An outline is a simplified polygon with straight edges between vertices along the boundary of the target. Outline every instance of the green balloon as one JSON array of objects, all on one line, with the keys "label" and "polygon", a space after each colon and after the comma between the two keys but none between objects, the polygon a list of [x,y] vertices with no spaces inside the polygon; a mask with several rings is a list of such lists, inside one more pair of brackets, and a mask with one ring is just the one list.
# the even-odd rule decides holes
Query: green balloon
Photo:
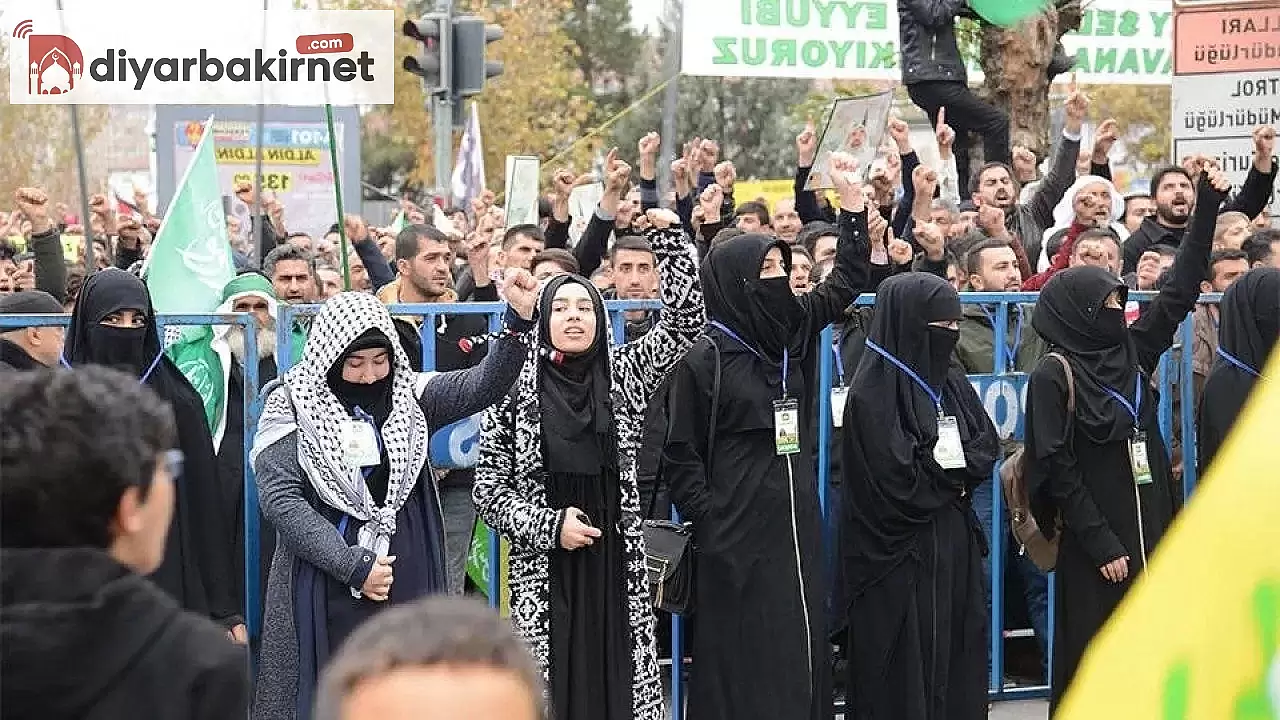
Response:
[{"label": "green balloon", "polygon": [[1015,25],[1028,18],[1039,14],[1047,10],[1051,4],[1051,0],[969,0],[969,4],[973,11],[988,23],[999,26],[1006,27]]}]

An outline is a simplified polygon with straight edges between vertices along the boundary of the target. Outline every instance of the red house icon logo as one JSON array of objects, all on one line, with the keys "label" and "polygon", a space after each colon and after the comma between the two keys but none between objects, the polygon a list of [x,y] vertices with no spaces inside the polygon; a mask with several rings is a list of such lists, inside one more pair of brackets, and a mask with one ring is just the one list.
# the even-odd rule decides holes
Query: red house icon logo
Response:
[{"label": "red house icon logo", "polygon": [[84,62],[81,50],[75,41],[63,35],[32,35],[33,23],[28,20],[21,23],[15,28],[13,35],[14,39],[26,39],[28,43],[28,92],[34,95],[61,95],[72,91],[84,74]]}]

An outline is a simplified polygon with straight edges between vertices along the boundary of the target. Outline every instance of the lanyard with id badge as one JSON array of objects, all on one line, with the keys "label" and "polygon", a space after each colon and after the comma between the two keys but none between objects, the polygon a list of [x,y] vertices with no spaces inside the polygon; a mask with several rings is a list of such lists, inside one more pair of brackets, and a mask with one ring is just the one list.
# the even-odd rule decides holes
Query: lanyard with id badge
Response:
[{"label": "lanyard with id badge", "polygon": [[1134,421],[1133,432],[1128,442],[1128,452],[1131,463],[1132,474],[1136,485],[1144,485],[1153,483],[1153,478],[1149,458],[1146,432],[1141,429],[1139,412],[1141,408],[1142,398],[1142,374],[1138,373],[1135,382],[1135,399],[1132,404],[1122,394],[1111,388],[1104,388],[1131,416]]},{"label": "lanyard with id badge", "polygon": [[[788,456],[800,453],[799,417],[800,413],[798,400],[788,397],[786,384],[789,368],[789,350],[784,348],[781,371],[781,382],[782,398],[773,401],[775,440],[775,451],[777,456]],[[752,346],[744,341],[732,330],[718,321],[712,320],[707,324],[720,330],[751,352],[764,363],[769,364],[768,360]]]},{"label": "lanyard with id badge", "polygon": [[832,350],[834,366],[838,379],[838,386],[832,388],[830,397],[833,426],[837,428],[842,428],[849,390],[846,384],[844,371],[839,350],[842,334],[836,331],[833,338]]},{"label": "lanyard with id badge", "polygon": [[938,414],[937,421],[937,430],[938,438],[933,450],[934,459],[945,471],[966,468],[966,462],[957,420],[955,416],[945,415],[941,401],[941,391],[936,391],[914,371],[904,363],[869,338],[866,342],[866,347],[879,354],[909,377],[926,392],[934,404]]},{"label": "lanyard with id badge", "polygon": [[343,420],[340,428],[343,460],[348,467],[357,468],[367,468],[381,464],[381,442],[376,428],[374,419],[357,406],[354,410],[355,418]]}]

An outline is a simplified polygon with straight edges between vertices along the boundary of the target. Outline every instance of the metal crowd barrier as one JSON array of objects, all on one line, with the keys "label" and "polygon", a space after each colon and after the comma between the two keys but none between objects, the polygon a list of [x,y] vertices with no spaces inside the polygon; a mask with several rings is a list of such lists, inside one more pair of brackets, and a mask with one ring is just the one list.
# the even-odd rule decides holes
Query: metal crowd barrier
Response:
[{"label": "metal crowd barrier", "polygon": [[[1173,342],[1182,349],[1179,363],[1171,362],[1168,352],[1159,365],[1160,424],[1167,446],[1172,442],[1173,384],[1179,377],[1180,418],[1184,494],[1189,497],[1197,482],[1196,434],[1193,383],[1193,328],[1190,314],[1183,322]],[[1005,511],[998,476],[993,473],[991,570],[990,699],[997,701],[1047,696],[1049,686],[1004,688],[1004,633]],[[971,376],[997,428],[1020,427],[1026,392],[1025,374],[1009,371],[1010,361],[1004,342],[995,342],[993,374]],[[833,382],[833,354],[819,352],[818,416],[817,489],[825,520],[826,552],[831,553],[832,508],[828,506],[831,431],[830,392]],[[488,314],[490,331],[500,330],[506,303],[462,303],[454,304],[399,304],[387,306],[393,316],[422,316],[423,370],[434,370],[436,358],[434,332],[436,315]],[[248,458],[262,407],[257,363],[249,363],[244,369],[244,505],[247,510],[259,506],[253,470]],[[261,636],[261,594],[258,563],[260,532],[257,512],[245,512],[245,581],[246,621],[252,638]],[[162,338],[165,326],[235,325],[245,329],[246,356],[256,357],[256,322],[252,314],[167,314],[158,316]],[[319,311],[320,305],[291,306],[280,304],[276,321],[278,375],[283,375],[301,354],[302,348],[292,348],[292,327]],[[1007,336],[1010,304],[1035,303],[1037,293],[961,293],[962,303],[994,306],[994,333],[997,338]],[[683,720],[685,692],[681,672],[683,653],[682,618],[672,617],[670,678],[672,719]],[[464,438],[462,442],[437,442],[438,428],[431,441],[432,461],[438,467],[467,467],[473,465],[478,439]],[[657,301],[610,301],[606,303],[616,340],[622,342],[625,325],[624,310],[661,309]],[[488,603],[497,608],[501,597],[499,534],[490,532]],[[67,325],[68,315],[0,316],[0,332],[14,327]],[[1054,583],[1051,574],[1048,589],[1048,678],[1052,677]],[[462,421],[454,431],[478,433],[478,423]],[[829,327],[822,332],[821,347],[831,347],[834,331]],[[858,306],[874,306],[875,295],[865,293],[856,300]],[[1148,303],[1156,294],[1134,292],[1129,299]],[[1201,302],[1218,303],[1221,295],[1202,295]],[[454,452],[466,445],[472,452]]]}]

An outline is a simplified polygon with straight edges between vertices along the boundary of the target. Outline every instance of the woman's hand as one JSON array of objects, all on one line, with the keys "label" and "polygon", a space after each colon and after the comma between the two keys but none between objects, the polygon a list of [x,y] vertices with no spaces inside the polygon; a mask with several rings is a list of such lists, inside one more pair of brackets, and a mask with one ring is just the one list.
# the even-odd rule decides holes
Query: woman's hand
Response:
[{"label": "woman's hand", "polygon": [[362,591],[365,596],[372,600],[380,602],[385,601],[389,598],[389,593],[393,580],[392,565],[397,556],[379,556],[363,584]]},{"label": "woman's hand", "polygon": [[1127,579],[1129,572],[1128,563],[1129,557],[1125,556],[1111,561],[1105,565],[1101,566],[1100,571],[1104,578],[1114,583],[1119,583]]},{"label": "woman's hand", "polygon": [[538,284],[527,270],[520,269],[508,270],[504,278],[503,294],[506,300],[522,319],[529,320],[533,319]]},{"label": "woman's hand", "polygon": [[660,229],[667,229],[673,226],[679,227],[680,223],[680,218],[676,213],[668,209],[662,208],[652,208],[646,211],[645,216],[654,227]]},{"label": "woman's hand", "polygon": [[565,518],[561,528],[560,539],[561,548],[571,551],[592,545],[595,538],[599,538],[602,534],[600,530],[582,521],[579,517],[581,515],[585,516],[582,511],[574,507],[570,507],[565,510]]}]

